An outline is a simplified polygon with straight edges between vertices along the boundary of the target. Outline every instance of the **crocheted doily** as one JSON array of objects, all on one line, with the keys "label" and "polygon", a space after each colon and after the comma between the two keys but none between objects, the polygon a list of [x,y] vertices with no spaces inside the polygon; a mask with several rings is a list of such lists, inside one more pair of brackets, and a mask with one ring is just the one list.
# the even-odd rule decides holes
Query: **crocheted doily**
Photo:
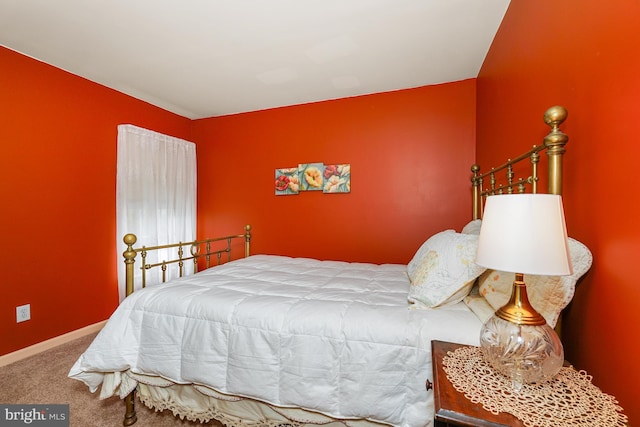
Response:
[{"label": "crocheted doily", "polygon": [[542,384],[524,384],[519,392],[514,392],[510,380],[500,374],[496,374],[484,359],[480,348],[464,346],[448,353],[443,359],[443,368],[448,378],[456,390],[464,395],[474,403],[482,405],[486,410],[495,414],[502,412],[510,413],[519,419],[528,427],[585,426],[626,426],[627,416],[621,413],[622,409],[614,397],[604,393],[591,383],[592,377],[584,371],[577,371],[570,367],[563,367],[553,380]]}]

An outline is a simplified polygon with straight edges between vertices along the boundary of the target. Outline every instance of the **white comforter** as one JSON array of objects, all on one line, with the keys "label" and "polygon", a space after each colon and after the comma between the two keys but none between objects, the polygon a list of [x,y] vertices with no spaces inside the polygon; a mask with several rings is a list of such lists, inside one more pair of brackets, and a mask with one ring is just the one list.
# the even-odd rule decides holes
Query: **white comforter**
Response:
[{"label": "white comforter", "polygon": [[434,418],[431,393],[425,390],[425,379],[432,378],[430,340],[443,340],[477,345],[481,322],[463,303],[435,310],[411,310],[407,301],[409,283],[404,265],[380,265],[258,255],[220,266],[165,284],[138,291],[124,300],[91,345],[72,368],[68,376],[83,381],[94,392],[103,381],[105,372],[131,371],[163,377],[177,383],[206,385],[223,393],[251,397],[274,405],[302,407],[340,418],[364,418],[400,426],[423,426]]}]

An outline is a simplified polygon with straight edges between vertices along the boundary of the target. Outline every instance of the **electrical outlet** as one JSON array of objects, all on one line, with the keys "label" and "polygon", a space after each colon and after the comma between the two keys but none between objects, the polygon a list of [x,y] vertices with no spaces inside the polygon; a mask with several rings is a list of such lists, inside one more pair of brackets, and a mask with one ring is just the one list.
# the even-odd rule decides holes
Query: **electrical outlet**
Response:
[{"label": "electrical outlet", "polygon": [[22,322],[29,320],[30,320],[30,304],[20,306],[16,307],[16,321],[17,323]]}]

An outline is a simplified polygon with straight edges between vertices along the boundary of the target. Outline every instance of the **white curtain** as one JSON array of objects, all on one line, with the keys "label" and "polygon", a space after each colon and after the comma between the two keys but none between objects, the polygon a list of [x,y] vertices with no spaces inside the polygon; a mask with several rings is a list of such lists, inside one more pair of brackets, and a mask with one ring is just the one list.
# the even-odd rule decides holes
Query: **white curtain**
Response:
[{"label": "white curtain", "polygon": [[[117,211],[118,282],[120,301],[124,299],[126,290],[124,262],[122,254],[127,247],[122,241],[124,234],[133,233],[137,236],[137,245],[153,246],[194,240],[196,235],[196,148],[194,143],[127,124],[118,126],[116,207]],[[141,263],[139,253],[134,264],[136,289],[140,288],[141,274],[140,269]],[[146,262],[156,262],[170,259],[166,251],[153,257],[149,254]],[[150,274],[147,270],[147,285],[160,282],[160,272]],[[173,267],[169,272],[168,278],[176,277],[179,273]],[[192,272],[192,264],[184,263],[191,269],[186,273]]]}]

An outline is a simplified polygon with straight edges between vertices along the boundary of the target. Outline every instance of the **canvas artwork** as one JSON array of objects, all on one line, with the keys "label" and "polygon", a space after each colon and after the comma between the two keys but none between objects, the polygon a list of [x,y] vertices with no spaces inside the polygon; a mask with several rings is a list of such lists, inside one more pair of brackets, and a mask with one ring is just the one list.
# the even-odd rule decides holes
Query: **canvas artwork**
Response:
[{"label": "canvas artwork", "polygon": [[350,164],[336,164],[332,165],[325,165],[323,175],[324,180],[323,189],[323,193],[349,193],[351,184],[350,179]]},{"label": "canvas artwork", "polygon": [[302,191],[323,191],[323,173],[324,167],[323,163],[308,163],[306,164],[300,164],[298,169],[300,185]]},{"label": "canvas artwork", "polygon": [[275,170],[275,195],[287,195],[298,194],[300,189],[299,182],[299,178],[298,167],[292,168],[284,168]]},{"label": "canvas artwork", "polygon": [[326,165],[322,163],[304,163],[296,167],[275,169],[275,195],[289,195],[298,194],[302,191],[321,191],[324,193],[349,193],[351,188],[350,171],[350,164],[336,164]]}]

